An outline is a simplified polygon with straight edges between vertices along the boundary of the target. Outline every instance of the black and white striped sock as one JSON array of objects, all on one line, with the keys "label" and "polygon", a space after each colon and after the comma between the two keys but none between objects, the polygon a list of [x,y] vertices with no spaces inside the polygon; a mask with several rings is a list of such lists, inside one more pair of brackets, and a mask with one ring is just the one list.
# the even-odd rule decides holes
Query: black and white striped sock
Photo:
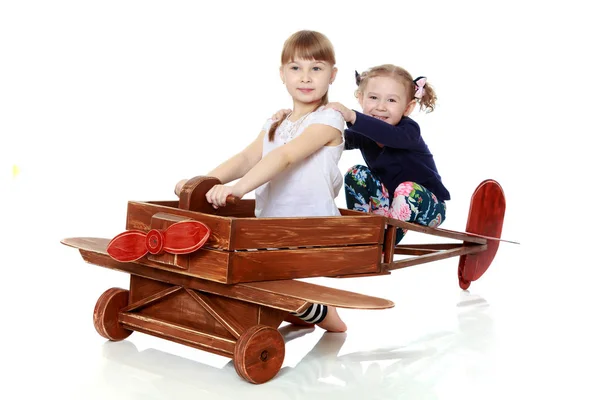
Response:
[{"label": "black and white striped sock", "polygon": [[327,314],[327,306],[319,304],[311,304],[306,310],[300,313],[296,313],[292,312],[291,314],[301,319],[306,322],[311,323],[317,324],[323,321]]}]

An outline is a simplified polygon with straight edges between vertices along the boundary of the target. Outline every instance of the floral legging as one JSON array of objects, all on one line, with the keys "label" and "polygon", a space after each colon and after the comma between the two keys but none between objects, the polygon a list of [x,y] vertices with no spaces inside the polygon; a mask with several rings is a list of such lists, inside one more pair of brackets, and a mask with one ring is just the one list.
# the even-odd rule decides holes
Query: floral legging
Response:
[{"label": "floral legging", "polygon": [[[391,206],[388,191],[380,180],[365,166],[355,164],[345,175],[345,189],[347,208],[368,213],[370,212],[403,221],[412,222],[431,227],[437,227],[445,220],[446,206],[443,201],[439,201],[434,194],[424,187],[414,182],[403,182],[395,190]],[[396,234],[396,245],[404,237],[407,231],[399,228]]]}]

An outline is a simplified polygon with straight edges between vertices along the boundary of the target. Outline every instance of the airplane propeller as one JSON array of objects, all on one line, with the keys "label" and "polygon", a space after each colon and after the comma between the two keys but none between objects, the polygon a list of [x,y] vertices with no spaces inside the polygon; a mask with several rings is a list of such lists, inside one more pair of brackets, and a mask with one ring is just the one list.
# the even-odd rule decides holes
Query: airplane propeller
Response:
[{"label": "airplane propeller", "polygon": [[177,222],[169,226],[166,230],[152,229],[148,233],[137,230],[128,230],[114,237],[109,243],[107,247],[107,252],[113,259],[123,262],[131,262],[139,259],[148,253],[155,254],[160,254],[165,252],[173,254],[186,254],[194,252],[203,246],[210,236],[210,228],[201,222],[192,220]]}]

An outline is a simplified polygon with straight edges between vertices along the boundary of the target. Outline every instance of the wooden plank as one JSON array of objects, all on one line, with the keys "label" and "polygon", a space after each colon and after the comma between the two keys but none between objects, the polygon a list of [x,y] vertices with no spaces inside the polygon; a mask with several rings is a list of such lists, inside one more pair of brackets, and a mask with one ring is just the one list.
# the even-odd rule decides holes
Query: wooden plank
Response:
[{"label": "wooden plank", "polygon": [[366,216],[371,217],[376,215],[374,214],[366,213],[361,211],[351,210],[344,208],[338,208],[339,211],[342,216],[355,216],[362,217]]},{"label": "wooden plank", "polygon": [[383,250],[383,262],[388,263],[393,261],[395,243],[396,239],[397,230],[394,226],[389,226],[385,231],[385,236]]},{"label": "wooden plank", "polygon": [[215,282],[226,283],[231,283],[230,265],[232,253],[221,251],[206,249],[200,249],[188,255],[189,257],[189,268],[187,272],[190,275],[201,278],[210,280]]},{"label": "wooden plank", "polygon": [[123,312],[131,312],[143,307],[148,306],[162,300],[166,297],[183,289],[177,286],[172,286],[159,292],[155,293],[150,296],[141,299],[137,301],[130,304],[126,307],[121,310]]},{"label": "wooden plank", "polygon": [[61,241],[65,245],[78,248],[84,260],[89,263],[100,266],[163,282],[235,299],[290,312],[296,312],[306,305],[306,301],[280,293],[276,294],[239,284],[235,285],[225,285],[187,275],[182,271],[172,271],[153,268],[137,263],[125,263],[114,260],[105,252],[109,239],[99,238],[68,238]]},{"label": "wooden plank", "polygon": [[372,309],[380,309],[393,307],[394,303],[388,300],[299,281],[291,280],[283,280],[225,285],[185,275],[180,271],[174,272],[151,268],[137,263],[125,263],[114,260],[105,252],[109,240],[100,238],[68,238],[61,241],[65,245],[78,248],[84,260],[89,263],[159,281],[161,285],[165,283],[173,284],[242,301],[289,312],[297,312],[303,309],[307,303],[318,303],[345,308]]},{"label": "wooden plank", "polygon": [[123,324],[127,329],[138,331],[185,345],[228,357],[232,357],[235,346],[235,340],[223,338],[218,336],[205,333],[170,322],[137,314],[127,313],[120,312],[119,315],[119,322]]},{"label": "wooden plank", "polygon": [[216,210],[216,215],[225,217],[244,218],[255,218],[255,199],[239,199],[236,204],[229,204]]},{"label": "wooden plank", "polygon": [[[339,275],[333,276],[329,276],[327,277],[336,278],[351,278],[364,277],[379,276],[384,275],[388,275],[392,274],[388,271],[381,271],[379,272],[371,273],[355,274]],[[381,266],[385,265],[387,264],[381,264],[383,265]]]},{"label": "wooden plank", "polygon": [[261,290],[267,293],[280,294],[305,300],[310,303],[316,303],[343,308],[366,309],[384,309],[394,307],[394,303],[386,299],[379,298],[342,290],[295,280],[287,280],[283,281],[269,281],[248,283],[240,284],[246,287]]},{"label": "wooden plank", "polygon": [[232,220],[232,249],[252,249],[298,247],[311,246],[333,246],[363,244],[381,244],[383,240],[384,226],[382,217],[366,215],[362,216],[273,218],[241,218]]},{"label": "wooden plank", "polygon": [[241,335],[248,327],[244,327],[233,318],[230,311],[226,310],[215,303],[207,296],[189,289],[186,289],[187,293],[210,314],[237,339],[241,336]]},{"label": "wooden plank", "polygon": [[270,326],[276,328],[280,326],[286,316],[291,315],[283,311],[268,307],[260,306],[259,308],[257,324]]},{"label": "wooden plank", "polygon": [[462,255],[478,253],[487,250],[487,244],[481,245],[462,245],[456,248],[445,250],[440,250],[434,253],[422,255],[402,260],[394,261],[394,262],[382,265],[382,269],[388,271],[426,263],[439,260]]},{"label": "wooden plank", "polygon": [[[126,308],[119,311],[130,312],[150,318],[154,318],[174,323],[184,327],[224,338],[235,339],[227,329],[223,326],[186,291],[186,289],[178,285],[168,285],[167,287],[181,289],[170,294],[131,311]],[[163,283],[143,277],[136,276],[132,276],[131,282],[130,293],[135,293],[137,298],[145,294],[145,298],[153,298],[157,294],[166,290],[159,290],[164,287]],[[252,305],[255,311],[249,310],[249,314],[253,314],[256,320],[258,306]],[[215,295],[206,294],[210,297]],[[233,302],[237,300],[229,300]]]},{"label": "wooden plank", "polygon": [[165,213],[188,218],[205,223],[211,230],[211,234],[203,248],[213,248],[218,249],[231,250],[230,242],[231,230],[231,218],[223,217],[191,211],[168,207],[155,204],[130,201],[128,203],[126,229],[129,230],[133,229],[148,232],[151,228],[152,220],[152,216],[157,213]]},{"label": "wooden plank", "polygon": [[469,233],[452,231],[439,228],[433,228],[420,225],[415,223],[411,223],[390,218],[386,218],[386,224],[406,229],[436,236],[459,240],[471,243],[486,244],[487,240],[484,238],[474,235],[470,235]]},{"label": "wooden plank", "polygon": [[178,208],[179,202],[178,200],[163,200],[161,201],[140,201],[140,203],[145,203],[157,205],[172,208]]},{"label": "wooden plank", "polygon": [[397,245],[394,250],[394,254],[407,255],[421,255],[433,253],[443,250],[452,249],[463,246],[463,243],[452,243],[448,244],[437,243],[435,244],[415,244]]},{"label": "wooden plank", "polygon": [[265,250],[259,251],[237,252],[231,254],[230,268],[231,274],[229,283],[250,282],[270,280],[277,280],[362,273],[371,273],[379,271],[381,256],[381,246],[376,245],[358,246],[285,250]]},{"label": "wooden plank", "polygon": [[[257,324],[259,320],[259,313],[261,306],[247,302],[208,293],[201,293],[195,290],[175,285],[170,285],[151,279],[132,275],[130,293],[134,293],[136,298],[140,298],[139,302],[144,301],[143,307],[136,307],[135,311],[139,314],[168,321],[203,332],[217,335],[226,338],[236,338],[235,332],[242,332]],[[274,327],[277,327],[288,313],[280,310],[275,310],[283,315]],[[133,305],[119,311],[133,311]],[[170,290],[170,296],[163,296],[157,299],[160,294],[167,294]],[[231,328],[235,328],[233,333]]]}]

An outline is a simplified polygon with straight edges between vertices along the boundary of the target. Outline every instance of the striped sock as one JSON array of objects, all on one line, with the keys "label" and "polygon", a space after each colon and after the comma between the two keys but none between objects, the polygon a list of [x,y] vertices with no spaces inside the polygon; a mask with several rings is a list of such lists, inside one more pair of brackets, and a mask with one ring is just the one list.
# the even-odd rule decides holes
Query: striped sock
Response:
[{"label": "striped sock", "polygon": [[306,310],[300,313],[296,313],[292,312],[291,314],[301,319],[306,322],[311,323],[317,324],[323,321],[327,314],[327,306],[319,304],[311,304]]}]

